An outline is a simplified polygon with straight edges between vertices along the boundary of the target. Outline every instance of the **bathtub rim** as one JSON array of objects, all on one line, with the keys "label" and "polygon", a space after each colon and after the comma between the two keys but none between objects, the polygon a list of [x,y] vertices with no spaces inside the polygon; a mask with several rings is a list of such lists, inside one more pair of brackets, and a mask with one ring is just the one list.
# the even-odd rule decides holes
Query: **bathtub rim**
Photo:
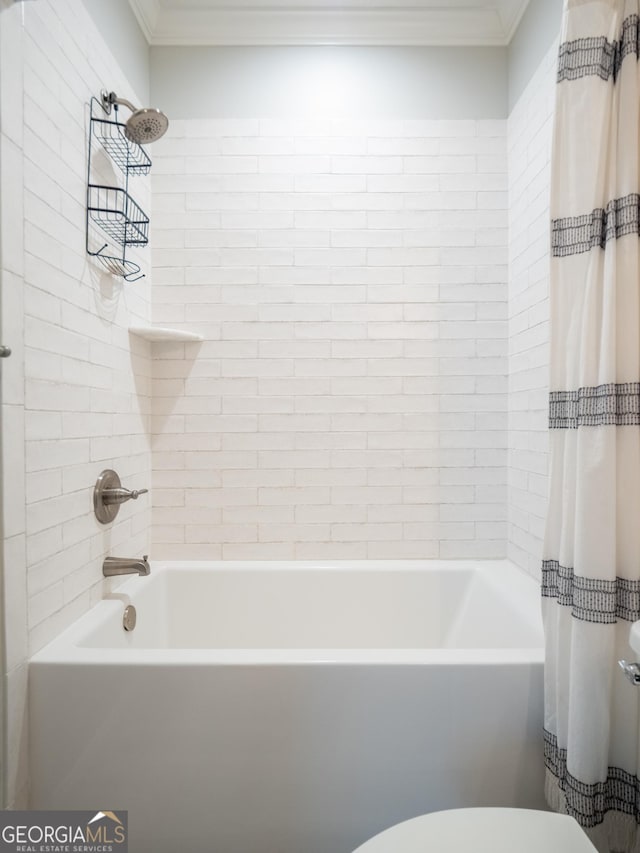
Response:
[{"label": "bathtub rim", "polygon": [[[70,665],[204,666],[209,665],[235,666],[364,665],[453,665],[544,664],[544,643],[540,616],[540,646],[519,648],[364,648],[329,649],[315,648],[204,649],[200,648],[118,648],[78,645],[82,638],[99,624],[118,617],[123,611],[123,598],[129,598],[135,604],[137,594],[150,582],[150,578],[133,576],[120,584],[30,658],[31,666],[63,664]],[[386,572],[400,569],[405,572],[474,572],[512,601],[517,609],[521,609],[523,595],[529,597],[535,591],[539,602],[539,586],[533,577],[508,560],[448,560],[436,559],[399,560],[296,561],[237,561],[167,560],[151,561],[151,579],[173,570],[207,571],[215,570],[252,571],[273,571]],[[530,599],[524,609],[532,606]]]}]

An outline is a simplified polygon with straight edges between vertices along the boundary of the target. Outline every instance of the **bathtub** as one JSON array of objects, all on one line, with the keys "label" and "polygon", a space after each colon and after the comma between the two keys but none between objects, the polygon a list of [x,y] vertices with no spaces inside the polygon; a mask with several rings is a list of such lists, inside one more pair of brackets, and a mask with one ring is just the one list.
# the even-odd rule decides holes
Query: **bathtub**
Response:
[{"label": "bathtub", "polygon": [[[371,561],[342,563],[153,562],[151,576],[130,579],[30,660],[32,809],[128,809],[131,853],[347,853],[386,827],[424,812],[464,806],[543,807],[542,716],[543,645],[537,584],[507,562]],[[130,602],[137,608],[137,628],[128,634],[122,627],[123,609]]]}]

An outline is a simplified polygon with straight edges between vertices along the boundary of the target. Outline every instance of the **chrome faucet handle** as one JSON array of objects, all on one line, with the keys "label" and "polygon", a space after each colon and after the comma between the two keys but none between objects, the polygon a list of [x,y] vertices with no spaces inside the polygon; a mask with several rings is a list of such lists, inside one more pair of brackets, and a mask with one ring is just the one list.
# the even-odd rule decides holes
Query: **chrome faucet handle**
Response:
[{"label": "chrome faucet handle", "polygon": [[629,662],[625,660],[619,660],[618,664],[623,671],[625,676],[632,684],[636,686],[640,685],[640,664],[636,662]]},{"label": "chrome faucet handle", "polygon": [[116,472],[110,469],[105,469],[99,476],[94,489],[93,498],[94,509],[96,517],[100,523],[106,524],[114,520],[119,510],[120,505],[130,500],[137,500],[140,495],[148,493],[148,489],[130,490],[122,487],[120,478]]}]

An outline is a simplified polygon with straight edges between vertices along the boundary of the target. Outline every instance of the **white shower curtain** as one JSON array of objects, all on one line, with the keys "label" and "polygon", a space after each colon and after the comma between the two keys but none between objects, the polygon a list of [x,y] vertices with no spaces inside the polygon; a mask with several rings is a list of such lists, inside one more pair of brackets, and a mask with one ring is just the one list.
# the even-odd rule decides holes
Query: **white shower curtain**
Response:
[{"label": "white shower curtain", "polygon": [[558,78],[552,178],[551,343],[551,391],[550,398],[551,488],[544,550],[542,591],[546,639],[545,728],[546,794],[551,807],[574,815],[602,851],[640,851],[639,712],[640,689],[627,682],[616,662],[632,654],[628,645],[629,626],[640,617],[640,106],[639,24],[640,0],[565,0]]}]

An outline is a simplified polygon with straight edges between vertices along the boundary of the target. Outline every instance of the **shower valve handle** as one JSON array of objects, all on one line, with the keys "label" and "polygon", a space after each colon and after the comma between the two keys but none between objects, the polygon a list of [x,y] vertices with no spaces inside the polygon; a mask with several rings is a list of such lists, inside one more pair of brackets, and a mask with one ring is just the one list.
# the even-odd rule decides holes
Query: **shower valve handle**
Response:
[{"label": "shower valve handle", "polygon": [[98,478],[95,485],[93,495],[93,504],[96,517],[100,523],[105,524],[112,522],[118,514],[120,505],[130,500],[136,500],[141,495],[147,493],[149,489],[130,490],[123,487],[117,473],[111,469],[105,469]]},{"label": "shower valve handle", "polygon": [[623,671],[626,677],[633,685],[638,686],[640,685],[640,664],[636,662],[631,663],[625,660],[619,660],[618,663],[620,667]]},{"label": "shower valve handle", "polygon": [[119,488],[115,488],[105,489],[102,493],[102,499],[105,504],[122,504],[132,499],[137,500],[139,495],[148,493],[148,489],[130,490],[121,487]]}]

